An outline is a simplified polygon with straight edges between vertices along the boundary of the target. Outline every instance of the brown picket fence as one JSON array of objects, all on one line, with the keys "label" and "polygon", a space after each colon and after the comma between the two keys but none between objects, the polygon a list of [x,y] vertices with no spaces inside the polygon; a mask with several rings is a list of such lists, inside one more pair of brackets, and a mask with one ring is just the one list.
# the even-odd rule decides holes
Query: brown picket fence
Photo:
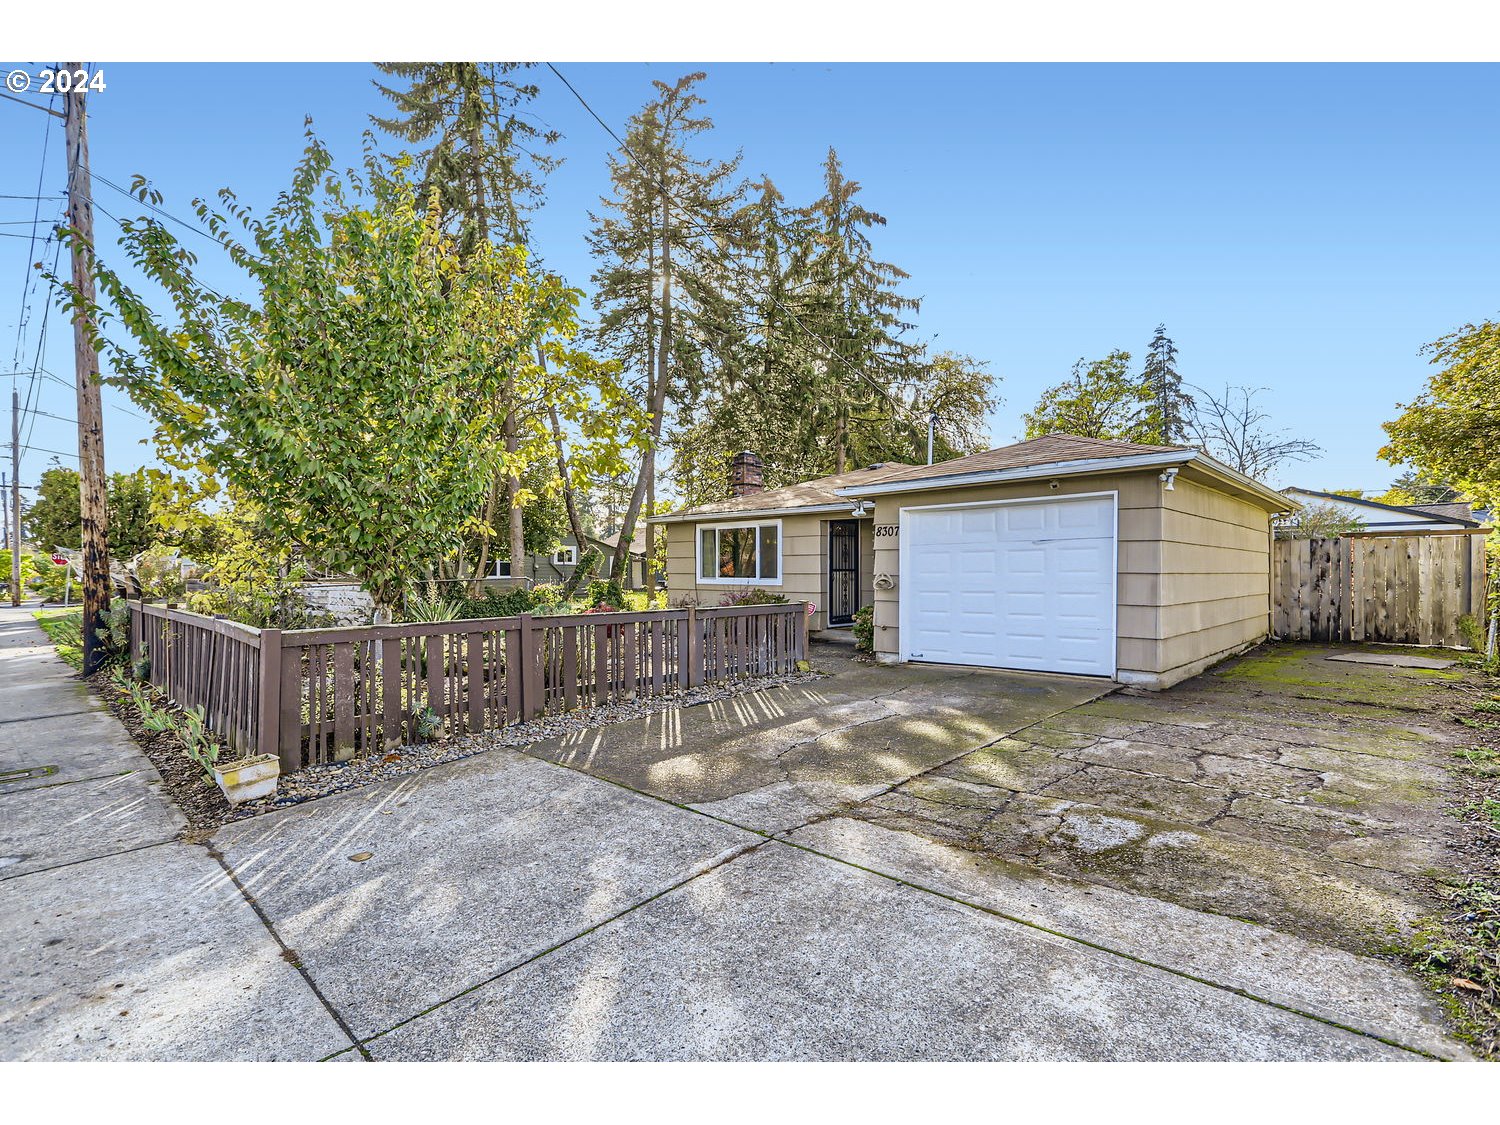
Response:
[{"label": "brown picket fence", "polygon": [[424,724],[447,734],[478,733],[542,716],[708,684],[791,672],[807,653],[807,615],[804,603],[500,618],[300,630],[256,629],[234,622],[144,602],[131,602],[130,659],[146,663],[148,681],[182,707],[203,706],[207,725],[238,753],[275,754],[285,772],[408,743],[421,737]]}]

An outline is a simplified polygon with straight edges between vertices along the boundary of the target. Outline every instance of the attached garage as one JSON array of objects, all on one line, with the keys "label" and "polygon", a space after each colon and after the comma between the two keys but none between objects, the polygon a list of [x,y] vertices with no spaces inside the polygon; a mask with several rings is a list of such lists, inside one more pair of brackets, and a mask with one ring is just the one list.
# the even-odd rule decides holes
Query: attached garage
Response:
[{"label": "attached garage", "polygon": [[1021,500],[906,508],[900,512],[901,573],[909,576],[899,596],[903,660],[1058,672],[1113,677],[1115,670],[1115,496],[1109,493],[1056,500]]},{"label": "attached garage", "polygon": [[887,663],[923,662],[1099,676],[1150,688],[1169,687],[1269,635],[1272,518],[1296,506],[1288,498],[1193,449],[1050,435],[957,460],[907,469],[838,490],[838,494],[873,509],[876,657]]}]

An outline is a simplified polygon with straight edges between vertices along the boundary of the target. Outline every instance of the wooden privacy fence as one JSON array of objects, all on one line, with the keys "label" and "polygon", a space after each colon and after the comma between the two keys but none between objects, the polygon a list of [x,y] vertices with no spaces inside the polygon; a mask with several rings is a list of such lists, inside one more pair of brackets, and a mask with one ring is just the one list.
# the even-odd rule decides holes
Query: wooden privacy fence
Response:
[{"label": "wooden privacy fence", "polygon": [[203,706],[207,726],[238,752],[276,754],[286,772],[412,741],[425,721],[451,733],[486,731],[545,715],[683,688],[792,671],[807,654],[807,617],[804,603],[535,617],[531,616],[304,630],[256,629],[234,622],[141,602],[131,602],[130,651],[132,661],[146,660],[148,681],[183,707]]},{"label": "wooden privacy fence", "polygon": [[1273,552],[1273,627],[1275,635],[1288,640],[1336,642],[1349,641],[1458,647],[1465,643],[1457,622],[1467,614],[1483,619],[1486,587],[1484,532],[1425,532],[1390,534],[1353,534],[1346,537],[1276,540]]}]

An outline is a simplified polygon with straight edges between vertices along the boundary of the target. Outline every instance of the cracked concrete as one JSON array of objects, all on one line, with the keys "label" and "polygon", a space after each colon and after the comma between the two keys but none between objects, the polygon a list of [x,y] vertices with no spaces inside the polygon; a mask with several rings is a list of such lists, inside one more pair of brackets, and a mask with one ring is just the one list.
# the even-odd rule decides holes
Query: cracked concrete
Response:
[{"label": "cracked concrete", "polygon": [[[1024,858],[1051,872],[1094,881],[1197,909],[1280,927],[1358,952],[1380,948],[1433,907],[1432,875],[1443,870],[1452,821],[1441,814],[1445,772],[1430,757],[1444,743],[1419,701],[1441,685],[1408,670],[1345,664],[1330,674],[1322,647],[1304,646],[1251,654],[1162,696],[1113,695],[1069,710],[953,762],[882,799],[849,810],[846,815],[999,858]],[[1327,712],[1338,688],[1356,701],[1337,717]],[[1363,701],[1375,698],[1404,705],[1375,707]]]}]

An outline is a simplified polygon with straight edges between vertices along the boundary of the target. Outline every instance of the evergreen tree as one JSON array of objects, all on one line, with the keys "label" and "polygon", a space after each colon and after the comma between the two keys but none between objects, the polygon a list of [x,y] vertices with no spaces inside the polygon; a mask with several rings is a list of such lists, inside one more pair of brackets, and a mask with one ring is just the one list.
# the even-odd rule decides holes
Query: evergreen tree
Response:
[{"label": "evergreen tree", "polygon": [[460,254],[470,255],[479,244],[495,240],[504,246],[530,244],[529,213],[541,205],[546,175],[561,163],[545,151],[560,135],[534,125],[524,113],[538,93],[537,86],[512,79],[529,63],[420,62],[376,64],[382,72],[408,82],[404,90],[376,82],[377,89],[395,105],[395,116],[370,118],[377,126],[411,145],[427,145],[413,153],[423,171],[421,190],[424,200],[436,193],[445,224],[456,237]]},{"label": "evergreen tree", "polygon": [[[525,110],[538,94],[537,86],[514,80],[527,63],[377,63],[383,72],[408,81],[404,90],[376,83],[378,89],[395,104],[397,115],[389,118],[371,117],[378,126],[409,143],[427,145],[416,154],[423,169],[423,196],[436,198],[445,223],[466,257],[487,242],[530,247],[530,213],[542,204],[546,176],[561,163],[545,151],[560,135],[531,123]],[[541,406],[551,438],[549,454],[540,443],[526,441],[527,421],[517,413],[540,405],[511,403],[502,428],[505,465],[487,494],[480,521],[483,528],[475,569],[480,574],[487,572],[496,515],[503,491],[509,514],[504,557],[519,559],[529,536],[524,508],[540,496],[524,484],[534,476],[537,457],[547,454],[563,492],[564,505],[576,535],[581,533],[562,423],[554,406]],[[537,346],[537,363],[546,371],[545,348]]]},{"label": "evergreen tree", "polygon": [[[735,368],[731,355],[743,334],[737,321],[738,288],[732,256],[736,247],[734,215],[742,190],[731,182],[740,161],[694,157],[688,147],[713,128],[695,88],[705,75],[700,72],[684,76],[673,85],[654,81],[655,97],[630,120],[621,151],[610,157],[611,196],[603,199],[588,244],[597,261],[594,304],[601,317],[593,337],[600,348],[633,375],[639,398],[650,418],[649,436],[623,520],[624,531],[615,552],[614,573],[622,573],[631,545],[630,536],[642,511],[655,510],[658,455],[666,416],[699,394],[718,373]],[[648,524],[646,551],[653,558],[655,528]]]},{"label": "evergreen tree", "polygon": [[796,253],[794,269],[806,279],[810,312],[800,320],[822,346],[813,358],[813,365],[824,374],[815,412],[819,430],[833,442],[834,472],[842,473],[864,461],[869,451],[857,437],[860,424],[890,420],[890,415],[903,409],[889,388],[912,381],[921,362],[921,349],[903,337],[912,326],[905,317],[918,311],[921,300],[899,293],[899,284],[909,276],[902,268],[874,258],[869,229],[886,224],[886,219],[855,201],[861,185],[845,176],[836,151],[830,147],[824,167],[824,195],[805,210],[809,237]]},{"label": "evergreen tree", "polygon": [[1172,339],[1165,334],[1164,324],[1159,324],[1147,349],[1142,378],[1150,398],[1148,429],[1153,431],[1151,442],[1161,444],[1180,444],[1188,439],[1194,405],[1193,399],[1183,389],[1183,383],[1176,368],[1177,350]]}]

